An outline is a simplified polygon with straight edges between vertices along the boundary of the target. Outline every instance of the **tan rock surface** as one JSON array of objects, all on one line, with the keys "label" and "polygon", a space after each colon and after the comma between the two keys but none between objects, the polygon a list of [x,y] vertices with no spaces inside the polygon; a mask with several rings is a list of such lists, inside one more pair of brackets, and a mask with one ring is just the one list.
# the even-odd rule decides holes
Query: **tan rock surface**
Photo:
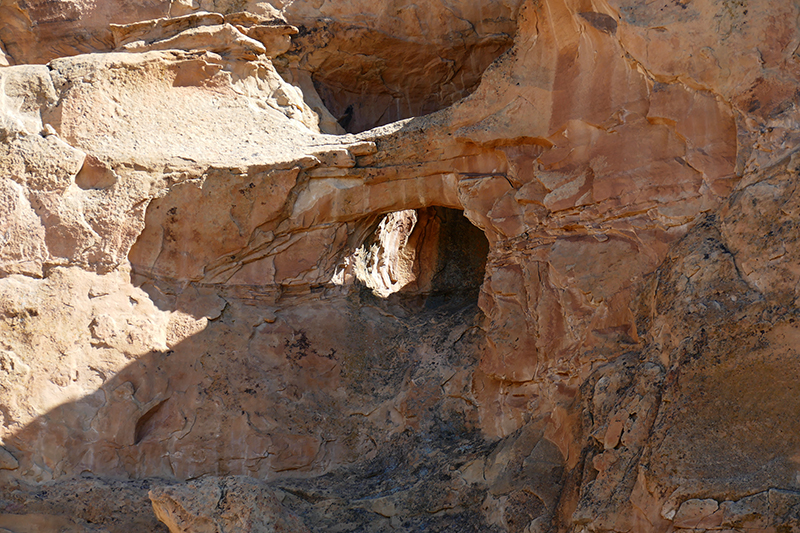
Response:
[{"label": "tan rock surface", "polygon": [[[411,3],[247,3],[202,0],[138,5],[125,12],[116,3],[2,3],[0,39],[15,65],[0,69],[0,479],[0,527],[19,530],[162,531],[145,495],[150,489],[158,516],[175,531],[224,528],[223,487],[248,485],[232,492],[257,523],[276,510],[271,493],[313,531],[570,531],[785,530],[797,527],[796,327],[798,273],[795,241],[800,14],[794,2],[706,0],[679,2],[544,0],[537,2],[447,2]],[[353,131],[386,124],[357,135],[325,135],[344,125]],[[125,492],[116,509],[100,503]],[[292,24],[301,30],[284,54]]]},{"label": "tan rock surface", "polygon": [[306,533],[310,532],[298,518],[285,510],[273,492],[251,478],[241,477],[229,478],[205,478],[182,485],[162,486],[151,489],[149,494],[157,517],[169,527],[171,533],[185,533],[202,531],[212,533]]}]

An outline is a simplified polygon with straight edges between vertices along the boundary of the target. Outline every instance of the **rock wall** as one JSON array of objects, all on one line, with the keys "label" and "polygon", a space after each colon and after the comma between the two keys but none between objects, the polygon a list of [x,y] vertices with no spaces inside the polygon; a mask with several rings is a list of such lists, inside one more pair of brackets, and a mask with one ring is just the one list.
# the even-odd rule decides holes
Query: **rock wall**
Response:
[{"label": "rock wall", "polygon": [[535,0],[495,2],[248,2],[187,0],[170,2],[2,2],[0,83],[0,528],[12,531],[497,531],[785,531],[800,528],[795,343],[800,251],[796,244],[800,59],[800,5],[779,1]]}]

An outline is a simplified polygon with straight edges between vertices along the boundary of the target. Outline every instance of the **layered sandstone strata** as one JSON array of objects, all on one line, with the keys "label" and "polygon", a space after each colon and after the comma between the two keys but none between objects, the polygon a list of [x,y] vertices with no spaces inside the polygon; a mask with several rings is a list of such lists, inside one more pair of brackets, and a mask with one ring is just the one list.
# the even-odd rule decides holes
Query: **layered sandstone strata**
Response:
[{"label": "layered sandstone strata", "polygon": [[273,531],[565,531],[782,530],[799,527],[796,411],[797,211],[800,6],[788,2],[709,0],[677,2],[547,0],[522,2],[336,3],[201,2],[3,4],[0,37],[9,65],[0,69],[0,276],[0,484],[0,527],[15,531]]}]

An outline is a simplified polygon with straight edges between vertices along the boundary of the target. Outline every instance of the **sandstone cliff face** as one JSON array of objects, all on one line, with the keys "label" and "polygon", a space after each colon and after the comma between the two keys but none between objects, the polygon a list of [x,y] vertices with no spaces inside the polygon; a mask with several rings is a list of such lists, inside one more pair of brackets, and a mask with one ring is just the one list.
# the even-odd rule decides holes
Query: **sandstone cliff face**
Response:
[{"label": "sandstone cliff face", "polygon": [[793,2],[709,0],[674,2],[556,0],[488,2],[185,2],[2,2],[0,115],[0,527],[12,531],[563,531],[792,530],[800,527],[796,327],[800,252],[796,249],[800,59],[800,6]]}]

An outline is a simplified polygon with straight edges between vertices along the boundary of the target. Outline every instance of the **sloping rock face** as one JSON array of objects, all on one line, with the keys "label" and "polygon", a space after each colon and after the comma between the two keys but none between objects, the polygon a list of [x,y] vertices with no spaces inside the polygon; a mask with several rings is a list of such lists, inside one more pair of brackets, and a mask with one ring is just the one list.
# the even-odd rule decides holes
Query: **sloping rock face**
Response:
[{"label": "sloping rock face", "polygon": [[800,6],[793,2],[709,0],[678,2],[548,0],[517,2],[186,2],[2,2],[0,95],[0,528],[12,531],[371,531],[789,531],[800,528],[798,393],[798,176],[800,172]]}]

